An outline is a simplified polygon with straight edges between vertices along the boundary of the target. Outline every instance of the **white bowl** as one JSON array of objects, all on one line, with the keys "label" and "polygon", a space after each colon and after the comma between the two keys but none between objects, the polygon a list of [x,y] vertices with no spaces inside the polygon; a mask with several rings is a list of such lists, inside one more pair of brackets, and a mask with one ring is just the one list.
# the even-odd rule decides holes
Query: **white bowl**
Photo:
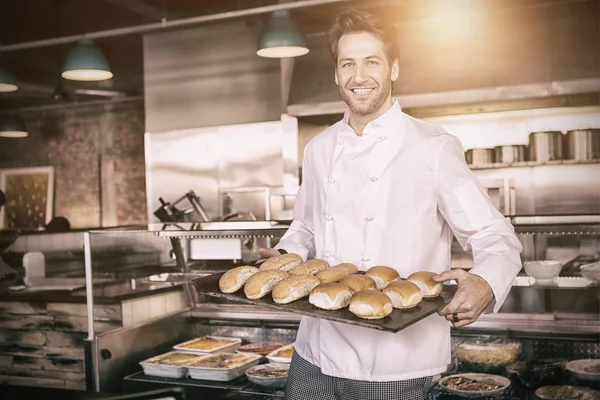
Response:
[{"label": "white bowl", "polygon": [[543,260],[541,261],[528,261],[524,263],[525,272],[536,280],[536,283],[552,283],[554,278],[556,278],[560,273],[563,266],[563,262],[552,260]]},{"label": "white bowl", "polygon": [[588,264],[580,266],[580,270],[582,275],[588,279],[596,281],[600,281],[600,262],[596,262],[594,263]]}]

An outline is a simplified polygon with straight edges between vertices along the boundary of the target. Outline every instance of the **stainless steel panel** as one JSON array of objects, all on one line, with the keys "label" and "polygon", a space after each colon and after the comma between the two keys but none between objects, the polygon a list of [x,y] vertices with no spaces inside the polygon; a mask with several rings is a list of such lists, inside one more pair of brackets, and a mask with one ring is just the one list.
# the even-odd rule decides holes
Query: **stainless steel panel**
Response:
[{"label": "stainless steel panel", "polygon": [[478,169],[473,170],[474,174],[482,181],[504,179],[511,179],[514,183],[514,214],[519,216],[544,215],[600,215],[600,163],[557,163],[557,164],[514,166],[498,168]]},{"label": "stainless steel panel", "polygon": [[600,158],[600,129],[584,129],[580,130],[571,130],[566,133],[565,142],[566,158],[569,159],[579,161],[586,161]]},{"label": "stainless steel panel", "polygon": [[529,137],[528,156],[528,160],[538,162],[545,162],[555,160],[560,160],[564,159],[562,146],[563,142],[563,134],[559,131],[547,131],[543,132],[532,132]]}]

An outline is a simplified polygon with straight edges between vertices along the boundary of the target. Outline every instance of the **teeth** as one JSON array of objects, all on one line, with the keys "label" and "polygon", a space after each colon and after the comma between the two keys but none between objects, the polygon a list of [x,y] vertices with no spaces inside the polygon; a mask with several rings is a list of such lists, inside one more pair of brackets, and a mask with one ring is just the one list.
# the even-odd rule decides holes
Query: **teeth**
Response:
[{"label": "teeth", "polygon": [[352,91],[357,94],[366,94],[370,93],[373,89],[367,88],[362,88],[358,89],[353,89]]}]

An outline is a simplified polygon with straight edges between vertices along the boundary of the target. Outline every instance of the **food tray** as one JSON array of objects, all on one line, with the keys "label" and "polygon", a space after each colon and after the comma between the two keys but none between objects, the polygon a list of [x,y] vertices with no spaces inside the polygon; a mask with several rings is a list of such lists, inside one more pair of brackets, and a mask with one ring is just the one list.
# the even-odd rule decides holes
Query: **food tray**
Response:
[{"label": "food tray", "polygon": [[267,307],[281,311],[314,317],[383,331],[396,332],[406,328],[440,310],[450,301],[457,286],[444,285],[441,295],[432,299],[423,299],[421,303],[412,309],[408,310],[395,310],[388,316],[378,320],[370,320],[358,318],[346,308],[333,311],[320,309],[310,304],[307,297],[288,304],[276,304],[269,295],[257,300],[248,299],[244,293],[243,288],[233,293],[228,294],[220,292],[218,282],[224,272],[195,279],[193,284],[197,292],[214,297],[222,298],[254,305]]},{"label": "food tray", "polygon": [[[242,340],[238,338],[227,337],[211,336],[202,336],[173,346],[173,349],[189,353],[208,354],[230,352],[234,352],[237,348],[241,346]],[[228,344],[224,344],[220,346],[211,349],[209,348],[206,349],[189,347],[193,344],[205,340],[205,339],[212,340],[212,339],[220,341],[228,342]]]},{"label": "food tray", "polygon": [[228,359],[240,358],[241,361],[221,368],[217,367],[209,367],[198,365],[198,362],[187,365],[189,378],[194,379],[216,381],[229,381],[238,377],[243,376],[248,369],[258,364],[262,356],[258,355],[250,355],[242,354],[228,353],[226,354],[215,354],[207,357],[203,357],[199,362],[209,362],[215,358],[220,357],[224,357]]},{"label": "food tray", "polygon": [[273,363],[269,364],[265,364],[254,366],[246,371],[246,375],[249,381],[255,384],[266,387],[279,388],[285,387],[288,378],[289,364]]},{"label": "food tray", "polygon": [[[438,385],[448,392],[467,398],[475,398],[497,396],[506,390],[510,385],[510,380],[506,377],[490,374],[466,373],[462,374],[456,374],[447,376],[442,378],[438,381]],[[446,386],[447,382],[457,378],[464,378],[477,381],[483,383],[492,383],[501,387],[495,389],[477,391],[463,390],[448,387]]]},{"label": "food tray", "polygon": [[256,343],[252,343],[241,346],[236,349],[236,352],[242,354],[256,354],[264,356],[285,346],[281,343],[277,342],[258,342]]},{"label": "food tray", "polygon": [[[291,348],[292,350],[294,347],[294,343],[287,345],[270,353],[266,356],[270,363],[283,363],[290,364],[291,362],[291,355],[289,358],[280,356],[281,353]],[[292,351],[292,355],[293,354],[293,350]]]},{"label": "food tray", "polygon": [[186,364],[197,360],[207,356],[207,355],[194,354],[187,352],[172,351],[167,353],[149,358],[139,363],[142,367],[145,375],[151,376],[171,378],[182,378],[186,376],[187,372]]}]

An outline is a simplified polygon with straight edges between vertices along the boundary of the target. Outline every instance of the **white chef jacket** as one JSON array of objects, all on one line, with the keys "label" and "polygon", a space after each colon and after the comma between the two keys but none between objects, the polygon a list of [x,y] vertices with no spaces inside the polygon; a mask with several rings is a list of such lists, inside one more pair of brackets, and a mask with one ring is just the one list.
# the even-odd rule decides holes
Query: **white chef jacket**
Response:
[{"label": "white chef jacket", "polygon": [[[439,126],[415,119],[403,113],[398,103],[394,102],[390,109],[366,126],[361,137],[348,125],[348,111],[343,119],[313,138],[306,146],[303,164],[303,181],[294,204],[294,220],[276,247],[301,255],[304,259],[321,258],[333,265],[344,262],[356,264],[361,271],[376,265],[393,266],[403,278],[415,271],[424,270],[440,273],[450,268],[453,233],[464,249],[472,251],[474,260],[471,272],[480,276],[490,284],[495,297],[494,313],[500,308],[521,266],[520,255],[522,248],[510,224],[490,201],[487,194],[466,165],[462,146],[457,138],[447,133]],[[394,381],[434,375],[445,371],[450,360],[451,346],[449,321],[435,314],[397,333],[391,333],[310,317],[302,317],[294,348],[302,358],[321,368],[323,374],[350,379],[372,381]]]}]

